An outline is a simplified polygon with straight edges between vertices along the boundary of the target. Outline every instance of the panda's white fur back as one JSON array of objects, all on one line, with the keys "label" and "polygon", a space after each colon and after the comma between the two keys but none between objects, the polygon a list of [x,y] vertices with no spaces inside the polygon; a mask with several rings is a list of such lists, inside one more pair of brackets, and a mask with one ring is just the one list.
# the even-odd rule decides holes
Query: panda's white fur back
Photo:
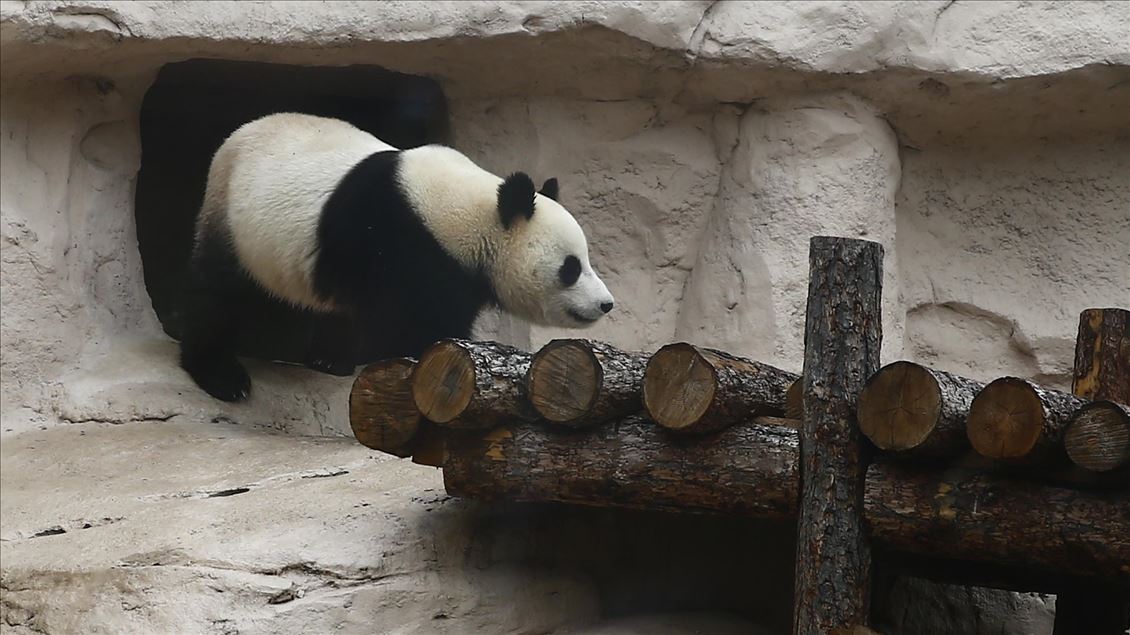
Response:
[{"label": "panda's white fur back", "polygon": [[[398,149],[344,121],[301,114],[279,113],[254,121],[236,130],[215,154],[208,187],[223,189],[225,199],[205,208],[205,223],[223,222],[231,234],[240,263],[268,292],[297,305],[326,311],[335,308],[314,292],[313,280],[319,219],[326,201],[350,169],[371,154]],[[499,232],[496,207],[497,189],[502,179],[482,169],[461,153],[446,146],[425,146],[402,152],[399,183],[423,223],[436,236],[443,237],[445,248],[461,263],[470,268],[482,262],[487,243]]]},{"label": "panda's white fur back", "polygon": [[205,207],[205,223],[224,222],[230,232],[239,261],[249,274],[272,294],[298,305],[318,309],[332,309],[313,292],[313,273],[316,257],[318,223],[324,204],[348,171],[361,160],[374,153],[396,149],[369,134],[343,121],[299,114],[283,113],[265,117],[242,126],[229,137],[217,152],[209,178],[209,189],[222,180],[226,196],[219,204]]}]

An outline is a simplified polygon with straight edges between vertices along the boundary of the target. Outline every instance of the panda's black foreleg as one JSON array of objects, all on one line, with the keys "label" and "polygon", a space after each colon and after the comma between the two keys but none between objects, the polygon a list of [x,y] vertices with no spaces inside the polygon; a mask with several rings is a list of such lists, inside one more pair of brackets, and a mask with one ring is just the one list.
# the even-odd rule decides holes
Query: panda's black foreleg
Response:
[{"label": "panda's black foreleg", "polygon": [[357,357],[357,339],[355,333],[355,320],[350,314],[321,314],[314,317],[311,336],[305,360],[306,367],[336,376],[347,376],[354,373]]},{"label": "panda's black foreleg", "polygon": [[184,323],[181,342],[181,365],[198,386],[214,398],[229,402],[243,401],[250,394],[251,382],[249,375],[237,358],[238,339],[247,289],[247,280],[225,253],[210,254],[205,250],[194,254],[184,298]]}]

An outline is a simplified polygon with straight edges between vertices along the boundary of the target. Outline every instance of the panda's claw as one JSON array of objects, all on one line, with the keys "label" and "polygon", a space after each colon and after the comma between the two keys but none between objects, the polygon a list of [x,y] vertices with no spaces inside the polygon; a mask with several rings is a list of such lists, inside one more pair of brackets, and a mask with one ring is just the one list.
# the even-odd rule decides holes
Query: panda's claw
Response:
[{"label": "panda's claw", "polygon": [[185,364],[185,368],[199,387],[214,398],[227,402],[239,402],[244,400],[250,395],[251,383],[249,375],[240,363],[234,357],[229,359],[214,359],[204,363]]}]

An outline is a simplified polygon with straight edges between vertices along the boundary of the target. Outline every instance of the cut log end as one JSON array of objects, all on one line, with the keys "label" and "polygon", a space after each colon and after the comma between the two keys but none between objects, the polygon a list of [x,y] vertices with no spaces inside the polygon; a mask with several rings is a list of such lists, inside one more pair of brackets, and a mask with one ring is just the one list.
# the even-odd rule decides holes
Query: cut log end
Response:
[{"label": "cut log end", "polygon": [[439,342],[430,347],[422,356],[415,370],[412,381],[412,392],[415,403],[425,418],[436,423],[450,423],[466,410],[474,395],[476,384],[475,366],[471,354],[454,342]]},{"label": "cut log end", "polygon": [[1039,396],[1027,382],[1016,378],[1004,377],[991,382],[974,398],[967,421],[967,434],[972,447],[983,456],[998,459],[1011,459],[1025,457],[1035,446],[1047,422],[1044,407]]},{"label": "cut log end", "polygon": [[355,379],[349,398],[349,415],[352,431],[359,442],[367,447],[403,458],[412,455],[413,446],[422,418],[411,395],[411,374],[415,365],[414,359],[398,358],[375,363],[365,368]]},{"label": "cut log end", "polygon": [[559,340],[547,344],[532,359],[529,372],[529,400],[539,415],[550,421],[561,423],[574,421],[586,415],[594,405],[601,387],[603,371],[593,352],[581,343],[567,340]]},{"label": "cut log end", "polygon": [[1130,409],[1115,403],[1104,401],[1087,403],[1075,415],[1065,435],[1064,443],[1068,455],[1075,464],[1094,472],[1108,472],[1130,464]]},{"label": "cut log end", "polygon": [[665,346],[655,353],[649,361],[645,372],[643,388],[643,402],[649,417],[663,427],[674,430],[681,430],[698,422],[713,402],[715,395],[716,378],[714,369],[695,346],[683,342]]},{"label": "cut log end", "polygon": [[908,362],[895,362],[882,368],[869,379],[859,397],[857,417],[861,431],[878,447],[885,450],[904,450],[916,447],[926,440],[937,424],[941,411],[941,393],[937,380],[926,370],[919,365]]}]

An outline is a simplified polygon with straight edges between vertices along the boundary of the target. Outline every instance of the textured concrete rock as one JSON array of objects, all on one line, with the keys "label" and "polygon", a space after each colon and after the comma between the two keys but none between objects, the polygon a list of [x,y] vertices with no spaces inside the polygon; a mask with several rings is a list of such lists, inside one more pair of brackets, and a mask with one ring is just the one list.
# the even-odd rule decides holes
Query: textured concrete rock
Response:
[{"label": "textured concrete rock", "polygon": [[[227,423],[146,422],[122,424],[86,423],[10,436],[0,450],[4,495],[0,503],[0,627],[6,632],[226,632],[537,633],[598,627],[601,614],[654,613],[659,606],[678,611],[706,604],[761,614],[759,622],[781,628],[787,618],[787,591],[773,589],[773,580],[789,572],[789,558],[765,548],[748,550],[719,567],[732,542],[758,528],[756,523],[563,509],[550,506],[477,506],[444,496],[438,471],[372,452],[349,439],[304,437]],[[739,617],[702,615],[672,623],[741,624]],[[713,538],[713,545],[678,547],[691,527]],[[626,619],[611,632],[646,632],[636,619]],[[741,582],[755,566],[765,573],[765,581]],[[655,561],[646,555],[659,550],[672,557]],[[785,536],[790,528],[781,526],[772,533]]]},{"label": "textured concrete rock", "polygon": [[[617,294],[618,310],[588,334],[627,348],[654,348],[673,339],[691,339],[799,370],[808,238],[815,232],[869,237],[887,246],[884,361],[902,356],[984,379],[1013,373],[1064,386],[1080,309],[1130,303],[1130,37],[1130,4],[999,2],[453,2],[229,3],[0,1],[0,160],[0,432],[4,439],[3,556],[4,630],[168,630],[187,623],[198,631],[371,630],[414,632],[588,628],[601,614],[626,618],[596,627],[606,632],[650,632],[671,620],[663,603],[690,597],[683,610],[749,610],[749,597],[786,607],[776,588],[750,589],[739,572],[710,587],[729,559],[714,551],[665,568],[653,555],[677,553],[682,519],[642,520],[575,510],[491,517],[473,506],[440,500],[436,473],[374,458],[350,441],[319,441],[253,432],[252,425],[303,435],[345,435],[348,380],[275,364],[251,363],[256,392],[246,404],[223,405],[204,396],[175,365],[176,347],[162,332],[146,291],[132,208],[141,148],[138,118],[143,98],[161,65],[197,56],[308,65],[370,64],[435,78],[451,101],[452,142],[491,169],[560,177],[564,199],[591,237],[594,264]],[[915,582],[901,586],[902,618],[888,620],[898,632],[1049,632],[1049,603],[1042,597],[947,588]],[[488,313],[479,333],[531,348],[563,333]],[[768,539],[747,570],[784,552],[788,533]],[[723,615],[706,614],[695,625],[716,632],[729,627]],[[344,466],[350,473],[309,479],[294,475]],[[730,545],[736,531],[693,525]],[[769,610],[757,622],[782,630]],[[210,499],[207,491],[250,490]]]},{"label": "textured concrete rock", "polygon": [[[675,338],[730,350],[798,372],[802,366],[803,330],[808,281],[808,248],[811,235],[853,236],[892,245],[895,234],[895,193],[900,179],[896,139],[885,122],[857,99],[838,96],[818,99],[779,100],[749,109],[741,118],[707,230],[686,289]],[[885,256],[884,307],[884,354],[900,354],[901,322],[896,254],[892,251]]]}]

